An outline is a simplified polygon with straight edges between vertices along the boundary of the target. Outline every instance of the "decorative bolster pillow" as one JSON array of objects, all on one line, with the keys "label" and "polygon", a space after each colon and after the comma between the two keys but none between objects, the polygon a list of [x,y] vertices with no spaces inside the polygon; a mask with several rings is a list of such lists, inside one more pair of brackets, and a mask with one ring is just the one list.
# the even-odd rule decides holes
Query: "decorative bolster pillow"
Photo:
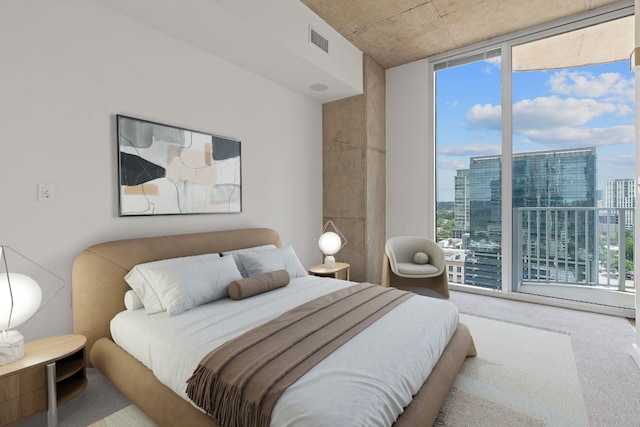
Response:
[{"label": "decorative bolster pillow", "polygon": [[290,277],[288,271],[283,269],[272,272],[264,273],[233,281],[228,285],[228,293],[230,297],[235,300],[238,300],[246,298],[275,289],[286,286],[290,282]]},{"label": "decorative bolster pillow", "polygon": [[144,307],[143,303],[137,294],[132,290],[128,290],[125,294],[124,299],[124,303],[127,310],[136,310]]}]

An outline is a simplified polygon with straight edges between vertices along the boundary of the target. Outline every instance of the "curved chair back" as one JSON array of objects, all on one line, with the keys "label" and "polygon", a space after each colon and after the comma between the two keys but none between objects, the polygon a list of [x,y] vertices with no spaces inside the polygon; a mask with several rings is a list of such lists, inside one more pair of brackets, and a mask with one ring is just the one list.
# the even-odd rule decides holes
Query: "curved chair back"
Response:
[{"label": "curved chair back", "polygon": [[[427,238],[414,236],[401,236],[388,239],[385,245],[385,252],[389,259],[391,268],[394,273],[402,277],[433,277],[437,276],[443,272],[445,267],[445,254],[443,249],[435,242]],[[427,254],[429,258],[428,263],[424,265],[424,269],[421,269],[421,264],[414,264],[414,257],[417,252],[423,252]]]},{"label": "curved chair back", "polygon": [[[392,286],[406,288],[426,288],[437,292],[445,298],[449,298],[448,284],[444,250],[435,242],[427,238],[415,236],[400,236],[389,238],[385,244],[385,252],[383,258],[382,279],[380,283],[384,286]],[[414,257],[417,252],[423,252],[427,254],[429,259],[427,264],[419,264],[414,262]]]}]

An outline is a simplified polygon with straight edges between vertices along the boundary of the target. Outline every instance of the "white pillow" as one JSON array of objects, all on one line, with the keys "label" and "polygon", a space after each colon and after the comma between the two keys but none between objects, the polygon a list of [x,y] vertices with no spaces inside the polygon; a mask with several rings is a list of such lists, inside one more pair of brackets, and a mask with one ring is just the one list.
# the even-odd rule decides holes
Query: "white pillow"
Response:
[{"label": "white pillow", "polygon": [[127,310],[135,310],[140,309],[145,307],[141,300],[138,296],[134,290],[128,290],[125,294],[124,299],[124,303]]},{"label": "white pillow", "polygon": [[267,250],[276,249],[277,247],[273,244],[264,245],[241,249],[223,252],[222,253],[223,256],[232,255],[241,274],[245,278],[249,276],[246,271],[238,255],[242,253],[259,252]]},{"label": "white pillow", "polygon": [[286,246],[281,248],[271,249],[258,252],[249,252],[239,253],[238,255],[245,269],[248,276],[252,276],[284,269],[287,270],[291,278],[298,277],[303,277],[308,275],[307,271],[302,265],[295,252],[291,246]]},{"label": "white pillow", "polygon": [[227,289],[228,283],[242,278],[232,257],[220,257],[217,253],[169,259],[137,265],[128,273],[125,279],[142,300],[147,314],[151,314],[166,310],[169,316],[174,316],[202,304],[220,299],[228,296]]},{"label": "white pillow", "polygon": [[147,277],[149,268],[153,268],[154,263],[138,264],[130,270],[125,277],[125,280],[136,294],[137,294],[145,309],[146,314],[153,314],[161,312],[165,310],[156,291],[148,282]]}]

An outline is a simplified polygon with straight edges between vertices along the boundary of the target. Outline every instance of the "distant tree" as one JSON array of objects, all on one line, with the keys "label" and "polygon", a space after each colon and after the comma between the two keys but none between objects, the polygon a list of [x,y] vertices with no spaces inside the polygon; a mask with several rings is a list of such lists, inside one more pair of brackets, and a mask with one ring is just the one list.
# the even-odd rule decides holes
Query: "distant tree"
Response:
[{"label": "distant tree", "polygon": [[436,238],[438,241],[447,239],[451,238],[452,234],[452,230],[455,224],[453,206],[453,202],[439,202],[438,205],[437,215],[436,230]]},{"label": "distant tree", "polygon": [[437,211],[444,210],[453,210],[454,208],[454,202],[438,202],[437,205],[436,209]]}]

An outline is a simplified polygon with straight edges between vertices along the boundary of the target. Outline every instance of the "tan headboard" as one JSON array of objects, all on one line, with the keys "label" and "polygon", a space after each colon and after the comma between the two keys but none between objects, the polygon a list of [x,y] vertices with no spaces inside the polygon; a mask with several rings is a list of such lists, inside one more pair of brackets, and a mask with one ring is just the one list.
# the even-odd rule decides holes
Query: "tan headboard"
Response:
[{"label": "tan headboard", "polygon": [[123,278],[135,264],[170,258],[220,252],[268,244],[282,245],[279,235],[275,230],[264,228],[244,229],[130,239],[107,242],[94,245],[80,252],[74,262],[72,272],[73,325],[74,333],[84,335],[87,339],[86,350],[88,355],[95,341],[103,337],[111,338],[109,323],[116,314],[124,309],[124,295],[130,288]]}]

